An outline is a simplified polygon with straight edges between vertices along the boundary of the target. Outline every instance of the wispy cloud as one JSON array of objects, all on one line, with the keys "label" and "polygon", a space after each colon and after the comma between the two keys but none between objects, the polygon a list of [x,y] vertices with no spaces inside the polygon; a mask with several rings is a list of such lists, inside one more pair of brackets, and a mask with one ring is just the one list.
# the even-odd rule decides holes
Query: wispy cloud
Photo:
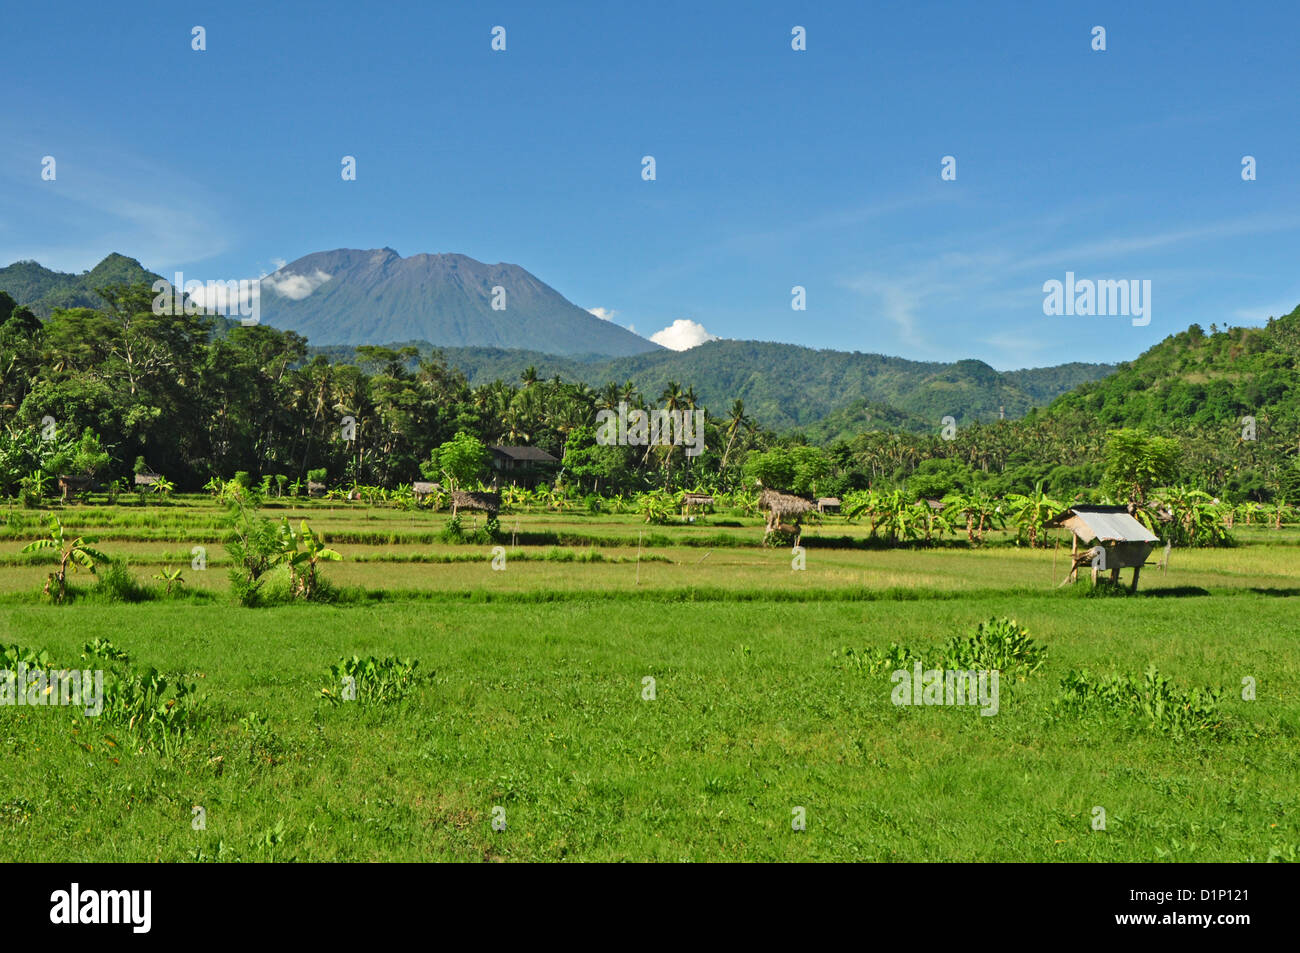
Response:
[{"label": "wispy cloud", "polygon": [[[231,229],[223,219],[221,207],[205,190],[148,157],[111,150],[98,150],[93,163],[84,158],[85,148],[60,149],[57,145],[32,142],[30,138],[6,144],[10,160],[0,164],[0,221],[32,223],[28,228],[0,230],[0,262],[29,258],[58,270],[79,271],[93,266],[114,250],[138,258],[147,267],[160,272],[212,258],[230,248]],[[47,154],[56,158],[54,181],[41,180],[38,159]],[[25,163],[15,157],[29,157]]]}]

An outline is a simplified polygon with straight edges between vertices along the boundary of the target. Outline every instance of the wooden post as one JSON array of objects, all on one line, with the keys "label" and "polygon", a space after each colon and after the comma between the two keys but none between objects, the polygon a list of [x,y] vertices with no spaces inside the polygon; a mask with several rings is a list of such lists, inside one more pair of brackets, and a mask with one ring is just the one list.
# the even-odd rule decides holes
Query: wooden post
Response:
[{"label": "wooden post", "polygon": [[1135,592],[1137,588],[1140,571],[1141,566],[1133,566],[1133,576],[1130,591]]}]

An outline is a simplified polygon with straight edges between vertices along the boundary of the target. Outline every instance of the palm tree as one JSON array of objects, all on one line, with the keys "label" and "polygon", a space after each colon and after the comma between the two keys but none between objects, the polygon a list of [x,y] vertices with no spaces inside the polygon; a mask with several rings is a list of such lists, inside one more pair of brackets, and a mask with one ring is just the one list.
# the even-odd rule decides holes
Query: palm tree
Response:
[{"label": "palm tree", "polygon": [[719,470],[725,474],[730,452],[738,435],[743,431],[747,432],[752,430],[754,423],[752,419],[746,414],[743,400],[738,398],[733,401],[729,414],[724,423],[727,440],[721,460]]}]

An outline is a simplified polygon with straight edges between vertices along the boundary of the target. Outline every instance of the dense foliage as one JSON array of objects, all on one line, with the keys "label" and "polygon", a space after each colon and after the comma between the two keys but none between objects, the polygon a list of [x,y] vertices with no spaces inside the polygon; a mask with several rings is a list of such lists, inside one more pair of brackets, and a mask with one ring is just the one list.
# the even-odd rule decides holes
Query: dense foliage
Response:
[{"label": "dense foliage", "polygon": [[[703,406],[693,387],[670,380],[656,393],[630,381],[593,385],[524,369],[516,383],[495,380],[475,386],[437,351],[421,355],[415,347],[359,347],[347,364],[312,355],[303,337],[264,326],[242,327],[201,315],[153,314],[150,289],[139,283],[103,288],[100,308],[56,308],[45,322],[0,293],[0,493],[52,494],[52,478],[65,473],[89,475],[102,485],[146,471],[165,475],[153,490],[190,489],[231,478],[280,493],[307,480],[393,488],[422,478],[464,487],[491,479],[487,445],[539,446],[562,462],[538,478],[582,493],[633,494],[654,490],[752,491],[758,482],[812,496],[897,491],[906,503],[951,496],[1145,501],[1157,487],[1162,505],[1203,492],[1209,501],[1300,502],[1300,477],[1295,450],[1300,414],[1297,392],[1300,310],[1263,328],[1204,332],[1196,326],[1165,341],[1108,378],[1082,386],[1020,420],[958,426],[953,438],[888,429],[919,419],[861,402],[840,419],[851,436],[818,448],[797,431],[779,434],[764,428],[741,398],[706,418],[703,453],[691,455],[685,446],[605,446],[596,440],[596,414],[621,406],[689,412]],[[1006,383],[979,362],[961,362],[932,372],[962,380],[984,378],[995,396]],[[1022,386],[1054,386],[1016,371]]]}]

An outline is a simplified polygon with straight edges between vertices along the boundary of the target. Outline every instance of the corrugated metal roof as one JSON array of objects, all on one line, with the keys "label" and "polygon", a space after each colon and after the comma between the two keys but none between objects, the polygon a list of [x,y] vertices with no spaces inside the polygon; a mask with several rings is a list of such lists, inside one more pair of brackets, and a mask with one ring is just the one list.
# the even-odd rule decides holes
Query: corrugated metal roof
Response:
[{"label": "corrugated metal roof", "polygon": [[1159,539],[1137,520],[1126,512],[1116,512],[1100,511],[1083,508],[1071,510],[1075,519],[1079,520],[1098,541],[1147,542],[1155,542]]}]

